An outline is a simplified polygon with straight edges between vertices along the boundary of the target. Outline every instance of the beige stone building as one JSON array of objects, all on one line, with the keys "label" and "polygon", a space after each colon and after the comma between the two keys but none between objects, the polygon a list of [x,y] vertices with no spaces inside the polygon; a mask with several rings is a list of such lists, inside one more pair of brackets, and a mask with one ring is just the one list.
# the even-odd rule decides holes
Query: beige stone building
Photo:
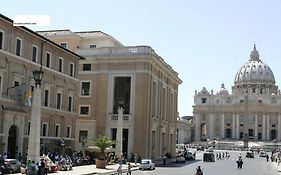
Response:
[{"label": "beige stone building", "polygon": [[186,144],[191,142],[192,140],[193,128],[193,124],[192,119],[187,119],[188,116],[180,118],[178,118],[177,123],[177,142],[175,143],[180,144]]},{"label": "beige stone building", "polygon": [[181,82],[176,72],[149,46],[135,46],[131,47],[125,46],[111,36],[100,31],[86,32],[72,32],[68,30],[60,30],[56,31],[46,31],[39,32],[40,34],[86,58],[80,61],[79,68],[80,89],[79,94],[79,116],[77,120],[76,138],[80,138],[76,146],[81,148],[84,139],[89,141],[99,135],[107,135],[116,140],[117,124],[118,117],[117,112],[120,100],[124,102],[123,107],[124,111],[123,122],[123,153],[137,153],[143,158],[158,158],[167,152],[175,154],[176,139],[176,135],[178,91],[178,86]]},{"label": "beige stone building", "polygon": [[[56,149],[61,152],[61,149],[67,150],[69,148],[75,149],[75,142],[76,120],[78,113],[78,104],[77,93],[79,88],[78,71],[78,62],[82,57],[60,46],[25,27],[20,27],[14,26],[12,20],[0,14],[0,107],[0,153],[8,153],[8,157],[15,158],[17,153],[21,153],[25,157],[28,147],[28,143],[31,111],[30,100],[34,86],[32,71],[39,69],[41,65],[44,72],[43,79],[41,85],[42,91],[41,138],[40,142],[42,151],[53,151]],[[65,142],[65,148],[61,147],[60,142],[62,138]]]},{"label": "beige stone building", "polygon": [[275,84],[275,78],[273,73],[269,66],[263,63],[255,46],[250,55],[250,59],[244,65],[240,67],[235,76],[234,83],[232,87],[232,94],[230,94],[223,84],[218,92],[214,94],[213,90],[209,91],[204,87],[200,92],[195,92],[193,110],[195,122],[195,140],[216,138],[227,139],[240,139],[247,138],[251,140],[281,140],[281,98],[280,91]]}]

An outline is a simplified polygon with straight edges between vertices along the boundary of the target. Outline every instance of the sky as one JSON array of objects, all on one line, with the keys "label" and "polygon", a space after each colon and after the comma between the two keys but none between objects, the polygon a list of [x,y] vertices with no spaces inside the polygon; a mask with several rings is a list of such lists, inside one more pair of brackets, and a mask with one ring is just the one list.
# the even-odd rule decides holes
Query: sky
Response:
[{"label": "sky", "polygon": [[41,27],[30,27],[34,31],[43,30],[68,29],[75,32],[78,31],[102,31],[112,36],[126,46],[148,45],[152,47],[158,55],[162,57],[178,74],[183,83],[179,86],[178,99],[178,106],[179,116],[193,115],[193,97],[195,89],[199,91],[205,86],[209,92],[212,88],[216,93],[223,82],[230,93],[234,83],[234,79],[237,72],[248,60],[255,43],[260,55],[260,59],[269,66],[275,75],[276,85],[280,87],[281,81],[281,63],[280,59],[281,37],[281,0],[237,0],[233,1],[221,0],[175,0],[171,1],[159,0],[82,0],[78,1],[64,0],[6,0],[1,2],[0,13],[12,19],[16,15],[47,15],[51,18],[49,26]]}]

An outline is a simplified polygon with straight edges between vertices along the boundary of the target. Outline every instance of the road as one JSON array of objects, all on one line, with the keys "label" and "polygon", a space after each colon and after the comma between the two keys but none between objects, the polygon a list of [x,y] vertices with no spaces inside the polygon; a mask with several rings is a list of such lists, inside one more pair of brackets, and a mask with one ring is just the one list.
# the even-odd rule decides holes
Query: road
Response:
[{"label": "road", "polygon": [[[172,163],[165,167],[156,167],[156,169],[152,171],[148,170],[144,171],[136,171],[131,174],[136,175],[194,175],[196,171],[197,166],[201,166],[203,169],[204,175],[251,175],[249,174],[256,175],[266,175],[264,174],[273,175],[281,175],[281,173],[277,172],[272,163],[270,162],[266,162],[266,158],[260,157],[255,153],[255,158],[245,158],[246,152],[240,152],[233,151],[229,152],[231,158],[222,160],[217,160],[214,162],[202,162],[202,158],[203,152],[201,151],[197,153],[197,159],[194,161],[188,161],[184,164],[185,163]],[[241,153],[244,164],[242,169],[237,169],[236,160]],[[219,152],[218,150],[214,153]]]}]

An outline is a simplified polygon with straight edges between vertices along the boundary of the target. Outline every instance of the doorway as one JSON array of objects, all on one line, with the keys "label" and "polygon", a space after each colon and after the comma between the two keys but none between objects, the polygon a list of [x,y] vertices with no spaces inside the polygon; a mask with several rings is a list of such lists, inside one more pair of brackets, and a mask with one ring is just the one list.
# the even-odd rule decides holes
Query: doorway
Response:
[{"label": "doorway", "polygon": [[17,149],[18,149],[16,145],[18,144],[16,144],[17,142],[17,134],[18,136],[17,127],[14,125],[12,125],[9,130],[8,143],[8,148],[7,152],[8,158],[14,158],[12,159],[16,158]]}]

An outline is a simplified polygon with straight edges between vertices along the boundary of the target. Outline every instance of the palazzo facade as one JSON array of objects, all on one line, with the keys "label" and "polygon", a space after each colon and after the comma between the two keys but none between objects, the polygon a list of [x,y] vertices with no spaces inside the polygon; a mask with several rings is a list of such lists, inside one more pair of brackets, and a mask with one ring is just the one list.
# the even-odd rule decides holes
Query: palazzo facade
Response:
[{"label": "palazzo facade", "polygon": [[[66,150],[75,149],[75,134],[78,105],[77,93],[79,88],[78,71],[77,67],[80,59],[84,58],[60,46],[25,27],[18,26],[14,26],[12,20],[0,14],[0,107],[0,154],[7,153],[8,158],[16,158],[17,154],[22,154],[24,159],[28,150],[28,143],[30,131],[31,115],[32,92],[35,86],[32,71],[37,70],[41,67],[44,73],[41,85],[42,98],[41,105],[40,149],[42,153],[57,151],[62,153],[62,149]],[[64,141],[64,147],[60,142]]]},{"label": "palazzo facade", "polygon": [[200,92],[195,91],[193,109],[195,124],[195,140],[210,139],[216,138],[225,139],[242,139],[247,136],[251,140],[276,140],[281,141],[281,96],[280,91],[276,85],[274,75],[269,66],[263,63],[255,46],[250,55],[250,59],[241,67],[239,69],[235,77],[234,84],[232,87],[232,93],[229,93],[223,84],[218,92],[214,94],[213,90],[209,91],[204,87]]},{"label": "palazzo facade", "polygon": [[76,125],[76,138],[80,138],[76,148],[82,148],[83,139],[87,141],[86,146],[91,146],[89,141],[100,135],[106,135],[115,140],[117,136],[118,107],[121,100],[123,103],[124,114],[123,117],[123,129],[122,152],[130,158],[130,153],[136,153],[143,158],[159,158],[168,152],[175,156],[176,146],[176,129],[178,112],[177,108],[178,96],[178,85],[182,82],[175,71],[149,46],[124,46],[118,41],[111,36],[100,31],[78,32],[72,32],[69,30],[56,30],[52,31],[41,31],[40,34],[86,58],[79,63],[79,78],[80,82],[79,101],[79,114]]}]

